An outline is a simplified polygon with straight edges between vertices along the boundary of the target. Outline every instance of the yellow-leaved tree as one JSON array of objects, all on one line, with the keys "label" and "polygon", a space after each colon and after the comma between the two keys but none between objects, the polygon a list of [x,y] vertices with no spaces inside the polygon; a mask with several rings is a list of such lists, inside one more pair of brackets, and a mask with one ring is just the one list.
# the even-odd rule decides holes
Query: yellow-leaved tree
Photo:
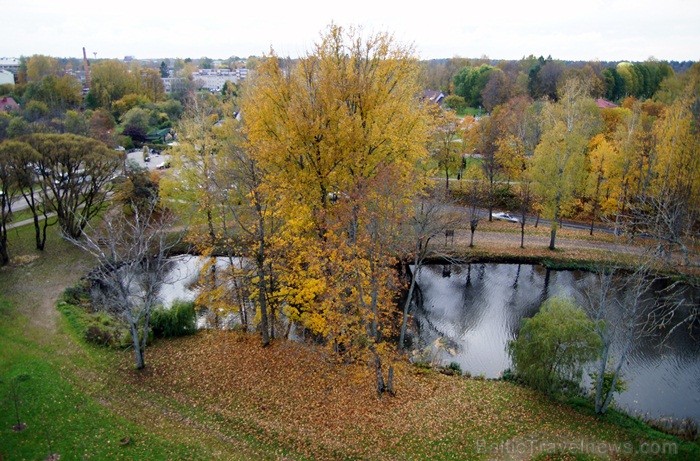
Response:
[{"label": "yellow-leaved tree", "polygon": [[417,181],[418,167],[426,159],[427,117],[419,102],[418,63],[411,49],[397,44],[390,35],[382,33],[364,36],[361,30],[330,25],[311,53],[293,64],[272,54],[260,63],[244,94],[241,107],[251,155],[265,173],[265,182],[273,192],[283,225],[274,240],[272,253],[281,267],[278,284],[284,296],[287,315],[338,351],[358,357],[367,356],[376,367],[378,392],[391,391],[391,383],[384,380],[382,361],[388,351],[385,339],[396,325],[394,295],[398,288],[393,269],[401,220],[405,218],[412,197],[423,182]]},{"label": "yellow-leaved tree", "polygon": [[551,234],[549,248],[554,251],[558,223],[567,204],[571,202],[584,183],[586,175],[586,153],[589,139],[600,129],[602,122],[600,114],[584,83],[576,79],[570,79],[563,84],[559,101],[555,103],[548,103],[543,110],[543,132],[541,140],[535,151],[532,164],[532,170],[538,195],[541,199],[545,212],[545,217],[551,220]]}]

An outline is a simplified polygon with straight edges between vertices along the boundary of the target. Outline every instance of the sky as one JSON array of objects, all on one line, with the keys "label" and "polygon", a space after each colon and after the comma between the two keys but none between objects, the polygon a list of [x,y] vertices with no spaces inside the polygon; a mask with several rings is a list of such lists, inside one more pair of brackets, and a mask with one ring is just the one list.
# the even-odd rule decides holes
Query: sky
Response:
[{"label": "sky", "polygon": [[279,56],[300,57],[312,51],[322,32],[332,23],[342,26],[360,26],[366,33],[389,32],[402,45],[412,45],[419,59],[462,57],[468,58],[517,59],[532,55],[564,60],[607,61],[644,61],[650,58],[661,60],[700,61],[700,0],[531,0],[505,1],[501,0],[421,2],[372,0],[316,1],[235,1],[121,0],[106,2],[95,0],[1,0],[4,21],[0,33],[0,57],[15,57],[42,54],[58,57],[81,57],[84,46],[89,58],[202,58],[226,59],[231,56],[261,56],[273,49]]}]

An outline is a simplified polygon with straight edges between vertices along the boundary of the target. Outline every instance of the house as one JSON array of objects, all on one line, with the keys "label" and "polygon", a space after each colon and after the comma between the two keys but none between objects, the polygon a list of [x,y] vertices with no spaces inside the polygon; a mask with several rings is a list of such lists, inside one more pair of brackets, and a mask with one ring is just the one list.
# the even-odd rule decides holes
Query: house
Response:
[{"label": "house", "polygon": [[0,112],[9,112],[19,110],[20,108],[19,104],[10,96],[4,96],[0,98]]},{"label": "house", "polygon": [[596,104],[598,108],[602,109],[615,108],[619,106],[617,105],[612,102],[602,98],[598,98],[597,100],[596,98]]},{"label": "house", "polygon": [[428,100],[437,104],[440,105],[445,97],[445,96],[442,92],[434,90],[425,90],[422,95],[421,99],[424,100]]},{"label": "house", "polygon": [[18,72],[20,65],[20,61],[15,58],[0,58],[0,69],[9,71],[14,74]]},{"label": "house", "polygon": [[173,132],[170,128],[165,128],[158,130],[154,130],[148,133],[146,137],[147,142],[152,143],[164,144],[173,140],[174,139]]}]

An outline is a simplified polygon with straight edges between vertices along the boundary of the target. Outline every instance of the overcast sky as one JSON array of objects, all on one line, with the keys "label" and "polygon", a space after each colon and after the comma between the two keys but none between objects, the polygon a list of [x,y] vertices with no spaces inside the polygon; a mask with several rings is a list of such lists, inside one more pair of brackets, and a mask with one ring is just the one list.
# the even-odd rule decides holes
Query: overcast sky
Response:
[{"label": "overcast sky", "polygon": [[358,25],[368,32],[391,32],[400,43],[413,45],[420,59],[487,56],[494,59],[519,59],[530,54],[566,60],[618,60],[644,61],[651,57],[661,60],[700,61],[700,0],[594,0],[582,1],[560,0],[474,0],[422,2],[370,0],[282,1],[210,1],[92,0],[2,0],[3,26],[0,30],[0,57],[14,57],[44,54],[59,57],[81,57],[84,46],[90,58],[122,58],[127,55],[143,58],[189,58],[262,55],[273,48],[279,55],[297,57],[310,51],[324,29],[332,22],[343,26]]}]

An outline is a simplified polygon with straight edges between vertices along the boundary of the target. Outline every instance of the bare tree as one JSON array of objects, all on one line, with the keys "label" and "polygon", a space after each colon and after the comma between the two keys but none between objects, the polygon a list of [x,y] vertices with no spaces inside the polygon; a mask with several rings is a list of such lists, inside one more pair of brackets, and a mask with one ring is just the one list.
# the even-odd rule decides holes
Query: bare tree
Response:
[{"label": "bare tree", "polygon": [[[596,325],[596,331],[601,340],[601,349],[594,376],[595,411],[600,414],[605,413],[613,399],[615,392],[619,391],[624,367],[635,341],[659,328],[662,324],[660,319],[654,317],[654,313],[674,311],[678,305],[677,296],[668,296],[678,288],[675,282],[660,292],[650,289],[660,278],[651,271],[649,262],[639,265],[633,273],[627,273],[617,268],[599,269],[593,286],[585,289],[586,301],[585,305]],[[616,350],[613,355],[611,346],[616,343]]]},{"label": "bare tree", "polygon": [[450,231],[454,232],[455,227],[460,227],[463,220],[461,213],[450,212],[453,204],[436,197],[427,197],[417,201],[414,214],[409,221],[410,244],[414,246],[411,251],[413,258],[413,267],[410,271],[411,275],[409,289],[404,302],[398,349],[404,349],[405,336],[409,312],[414,295],[415,288],[420,271],[427,257],[431,255],[436,255],[436,246],[430,246],[431,239],[439,235],[446,234]]},{"label": "bare tree", "polygon": [[132,206],[126,210],[122,207],[115,207],[106,214],[99,228],[88,224],[81,238],[76,238],[66,235],[67,239],[93,256],[99,265],[91,271],[89,277],[98,290],[99,295],[93,298],[103,308],[125,321],[129,329],[132,341],[136,369],[142,369],[145,365],[145,350],[148,336],[151,311],[158,301],[158,294],[169,269],[168,252],[178,243],[179,239],[168,238],[167,230],[171,222],[170,216],[158,209],[157,203],[154,199],[149,206]]}]

